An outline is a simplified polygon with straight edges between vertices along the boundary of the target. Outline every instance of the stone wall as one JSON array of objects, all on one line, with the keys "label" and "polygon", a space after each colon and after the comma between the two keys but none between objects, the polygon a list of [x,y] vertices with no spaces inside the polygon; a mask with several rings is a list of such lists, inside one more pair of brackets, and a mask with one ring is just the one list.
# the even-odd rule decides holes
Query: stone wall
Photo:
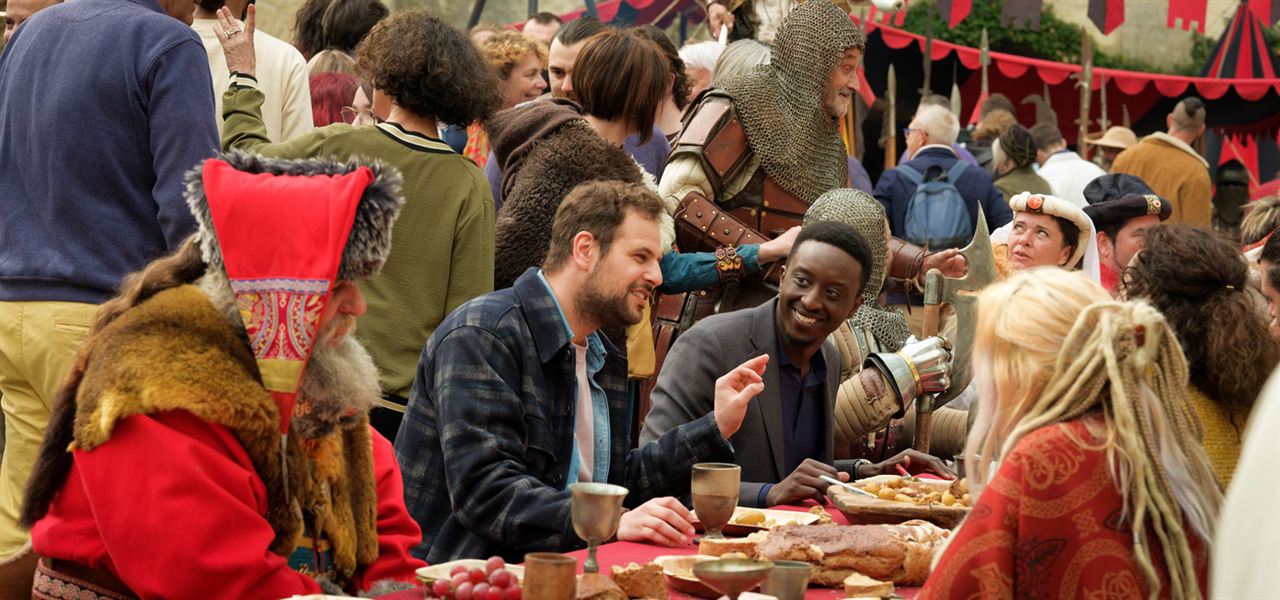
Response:
[{"label": "stone wall", "polygon": [[[1168,0],[1125,0],[1125,22],[1109,35],[1104,36],[1088,18],[1088,0],[1046,0],[1053,8],[1055,15],[1062,19],[1085,27],[1086,31],[1098,42],[1101,49],[1110,53],[1162,67],[1174,67],[1188,62],[1193,41],[1191,31],[1167,27]],[[1221,33],[1235,13],[1238,0],[1208,0],[1204,35],[1215,38]]]},{"label": "stone wall", "polygon": [[[260,27],[265,31],[286,40],[292,39],[294,16],[304,0],[259,0],[257,13]],[[410,8],[424,8],[460,27],[465,27],[472,8],[474,0],[383,0],[393,11]],[[487,0],[485,9],[481,16],[481,21],[505,24],[524,20],[528,6],[527,0]],[[559,14],[584,7],[582,0],[539,0],[539,9]]]}]

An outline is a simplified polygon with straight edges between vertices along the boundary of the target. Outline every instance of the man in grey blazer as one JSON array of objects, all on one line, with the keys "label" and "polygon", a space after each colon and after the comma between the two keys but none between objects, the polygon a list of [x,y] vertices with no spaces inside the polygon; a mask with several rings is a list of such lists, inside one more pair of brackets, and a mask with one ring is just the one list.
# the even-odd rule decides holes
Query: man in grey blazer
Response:
[{"label": "man in grey blazer", "polygon": [[[712,385],[717,377],[748,358],[768,354],[763,391],[749,407],[741,428],[729,440],[735,451],[735,462],[742,467],[739,505],[761,507],[798,502],[811,497],[823,503],[827,484],[818,477],[826,475],[844,480],[894,471],[896,464],[922,463],[936,472],[949,473],[939,459],[909,450],[877,465],[865,460],[834,461],[834,401],[839,382],[840,356],[827,337],[858,309],[870,273],[871,251],[869,244],[849,224],[823,221],[805,226],[795,241],[777,297],[760,306],[705,318],[675,341],[661,371],[641,437],[642,444],[707,413],[713,407]],[[929,360],[946,351],[942,339],[932,338],[916,344],[913,352],[876,355],[867,364],[883,370],[891,387],[913,387],[909,390],[893,389],[891,395],[911,397],[934,386],[945,390],[950,360]],[[920,372],[916,365],[934,364],[932,372]]]}]

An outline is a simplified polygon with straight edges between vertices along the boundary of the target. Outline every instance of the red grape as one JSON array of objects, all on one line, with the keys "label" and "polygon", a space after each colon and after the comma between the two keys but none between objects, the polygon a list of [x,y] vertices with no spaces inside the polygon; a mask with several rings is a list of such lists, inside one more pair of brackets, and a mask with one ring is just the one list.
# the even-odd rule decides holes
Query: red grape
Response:
[{"label": "red grape", "polygon": [[485,582],[474,584],[473,589],[473,597],[478,600],[482,600],[487,597],[487,593],[491,586],[489,583]]},{"label": "red grape", "polygon": [[451,576],[451,581],[452,587],[456,590],[461,584],[470,582],[468,574],[463,572]]},{"label": "red grape", "polygon": [[451,589],[450,581],[446,579],[436,579],[432,585],[432,591],[434,595],[440,598],[446,598]]},{"label": "red grape", "polygon": [[454,566],[449,572],[449,576],[452,577],[460,573],[466,573],[468,570],[466,566],[460,564]]},{"label": "red grape", "polygon": [[487,592],[486,600],[504,600],[504,592],[501,588],[495,587],[491,587]]},{"label": "red grape", "polygon": [[473,600],[473,584],[468,581],[463,583],[460,585],[455,587],[454,594],[454,600]]},{"label": "red grape", "polygon": [[504,569],[499,569],[489,574],[489,581],[495,586],[502,588],[510,587],[514,579],[510,572]]},{"label": "red grape", "polygon": [[490,574],[497,570],[505,567],[505,562],[500,556],[493,556],[488,559],[483,570],[486,574]]},{"label": "red grape", "polygon": [[487,578],[485,573],[481,569],[477,568],[471,568],[468,573],[470,581],[474,584],[478,584],[484,582]]},{"label": "red grape", "polygon": [[504,591],[503,600],[521,600],[522,596],[521,588],[515,586],[508,588]]}]

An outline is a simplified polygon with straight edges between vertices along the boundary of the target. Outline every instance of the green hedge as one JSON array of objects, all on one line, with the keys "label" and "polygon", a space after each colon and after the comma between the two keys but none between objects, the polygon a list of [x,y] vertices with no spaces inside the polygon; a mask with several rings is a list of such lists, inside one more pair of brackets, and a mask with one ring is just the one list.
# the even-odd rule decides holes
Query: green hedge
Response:
[{"label": "green hedge", "polygon": [[[1076,64],[1080,63],[1081,28],[1059,18],[1053,12],[1052,6],[1046,5],[1040,18],[1038,31],[1008,27],[1001,24],[1001,2],[997,0],[974,0],[970,15],[952,30],[938,14],[934,3],[929,1],[912,2],[902,28],[924,36],[927,19],[932,19],[935,39],[977,48],[980,44],[983,27],[987,29],[991,50],[1036,58]],[[1172,68],[1162,67],[1100,51],[1095,40],[1093,53],[1095,66],[1146,72],[1186,75],[1197,75],[1213,48],[1215,40],[1193,31],[1194,42],[1191,54],[1187,61]]]}]

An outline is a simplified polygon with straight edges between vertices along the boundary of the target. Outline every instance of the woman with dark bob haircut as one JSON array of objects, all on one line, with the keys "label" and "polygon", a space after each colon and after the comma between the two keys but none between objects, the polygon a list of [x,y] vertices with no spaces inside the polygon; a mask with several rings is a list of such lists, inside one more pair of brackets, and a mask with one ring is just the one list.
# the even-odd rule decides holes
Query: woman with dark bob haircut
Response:
[{"label": "woman with dark bob haircut", "polygon": [[1146,230],[1146,249],[1137,254],[1121,275],[1124,297],[1145,299],[1162,312],[1181,344],[1190,369],[1191,399],[1204,428],[1204,446],[1222,486],[1229,484],[1242,446],[1241,436],[1254,403],[1267,378],[1280,360],[1280,349],[1270,337],[1263,300],[1248,286],[1248,265],[1242,254],[1225,240],[1208,231],[1184,225],[1159,225]]},{"label": "woman with dark bob haircut", "polygon": [[[373,112],[385,122],[362,128],[338,122],[286,143],[272,143],[266,136],[260,112],[262,96],[256,85],[252,35],[255,9],[252,4],[242,30],[226,9],[219,12],[218,36],[225,49],[232,82],[224,94],[224,151],[241,150],[279,158],[337,157],[379,162],[401,172],[404,205],[392,231],[396,241],[380,274],[360,284],[369,309],[360,321],[360,338],[378,365],[386,401],[404,406],[422,347],[444,317],[463,302],[493,290],[494,204],[487,182],[477,166],[438,139],[438,127],[445,123],[464,125],[488,117],[500,105],[499,82],[486,60],[463,32],[421,10],[404,11],[380,21],[357,47],[357,71],[373,88]],[[396,434],[400,413],[378,406],[370,416],[376,428],[390,439]]]},{"label": "woman with dark bob haircut", "polygon": [[[671,88],[669,61],[658,45],[639,31],[609,29],[586,39],[562,91],[578,101],[560,98],[530,102],[499,113],[487,125],[495,159],[503,175],[501,190],[504,200],[496,223],[495,288],[509,287],[527,268],[541,266],[550,245],[550,235],[556,211],[565,197],[578,185],[593,181],[612,180],[656,189],[656,183],[622,147],[627,137],[636,134],[642,143],[652,137],[656,110]],[[661,219],[663,293],[696,291],[718,283],[717,259],[713,253],[682,254],[670,250],[675,237],[672,218],[664,212]],[[648,313],[642,322],[631,327],[627,342],[630,374],[633,378],[647,378],[657,364]],[[750,244],[737,248],[747,272],[759,271],[760,265],[787,256],[797,229],[761,245]]]}]

